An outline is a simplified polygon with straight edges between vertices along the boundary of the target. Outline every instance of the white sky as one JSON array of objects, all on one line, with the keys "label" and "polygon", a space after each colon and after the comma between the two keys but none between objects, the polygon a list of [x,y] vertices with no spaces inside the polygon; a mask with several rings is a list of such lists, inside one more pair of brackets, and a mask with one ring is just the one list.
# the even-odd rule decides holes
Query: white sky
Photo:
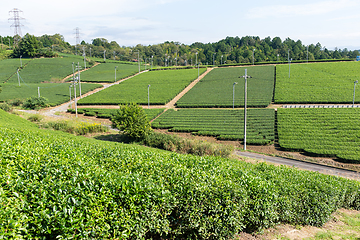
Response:
[{"label": "white sky", "polygon": [[80,28],[80,39],[90,43],[94,38],[102,37],[115,42],[122,46],[133,46],[137,44],[147,45],[161,43],[165,41],[174,41],[189,44],[199,41],[205,43],[218,41],[227,37],[244,36],[258,36],[262,39],[268,36],[272,38],[278,36],[283,40],[288,37],[296,41],[300,39],[304,45],[320,42],[324,46],[329,49],[339,48],[360,49],[360,0],[304,0],[300,1],[282,0],[255,0],[251,1],[235,0],[106,0],[99,1],[95,0],[64,0],[60,1],[46,0],[0,0],[0,36],[13,35],[14,29],[10,28],[11,22],[7,20],[12,17],[8,12],[16,7],[24,12],[20,16],[24,18],[22,30],[23,35],[27,32],[36,36],[59,33],[63,35],[70,44],[75,44],[75,27]]}]

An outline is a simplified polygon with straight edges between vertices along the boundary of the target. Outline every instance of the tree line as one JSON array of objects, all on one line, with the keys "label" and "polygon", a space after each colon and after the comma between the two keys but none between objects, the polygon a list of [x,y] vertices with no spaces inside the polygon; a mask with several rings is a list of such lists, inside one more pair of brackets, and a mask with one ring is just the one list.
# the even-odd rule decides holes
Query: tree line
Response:
[{"label": "tree line", "polygon": [[[59,34],[35,37],[27,33],[18,43],[14,48],[14,57],[24,53],[31,57],[40,55],[43,56],[51,55],[52,51],[82,55],[85,53],[87,57],[94,57],[127,61],[139,61],[148,63],[152,62],[155,65],[169,66],[180,65],[194,65],[198,63],[205,65],[213,65],[260,62],[296,60],[345,59],[355,59],[359,54],[358,50],[351,51],[346,48],[340,49],[330,50],[318,43],[315,44],[305,45],[299,40],[296,41],[289,38],[283,40],[279,37],[261,39],[257,36],[233,37],[227,37],[217,42],[211,43],[206,43],[196,42],[188,45],[172,41],[167,41],[163,43],[145,46],[140,44],[131,47],[127,46],[121,46],[115,41],[109,41],[104,38],[94,38],[90,44],[83,41],[77,45],[71,45],[65,41],[63,36]],[[14,41],[9,37],[3,37],[4,43]],[[32,48],[31,52],[27,48]]]}]

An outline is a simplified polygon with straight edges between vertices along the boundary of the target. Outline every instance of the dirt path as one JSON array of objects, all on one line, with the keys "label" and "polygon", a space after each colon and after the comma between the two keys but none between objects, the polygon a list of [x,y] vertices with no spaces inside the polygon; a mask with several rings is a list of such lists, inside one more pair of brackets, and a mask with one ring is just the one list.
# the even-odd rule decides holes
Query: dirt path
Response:
[{"label": "dirt path", "polygon": [[191,83],[181,92],[173,99],[168,103],[165,106],[165,108],[175,108],[175,105],[178,100],[183,96],[192,88],[205,76],[212,70],[214,69],[212,68],[208,68],[207,71],[206,71],[195,80]]}]

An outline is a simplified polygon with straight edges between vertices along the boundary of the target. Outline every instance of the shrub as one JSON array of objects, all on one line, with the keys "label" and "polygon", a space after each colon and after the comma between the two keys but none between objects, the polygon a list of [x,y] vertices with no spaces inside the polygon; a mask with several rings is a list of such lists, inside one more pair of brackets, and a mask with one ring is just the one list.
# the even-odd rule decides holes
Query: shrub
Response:
[{"label": "shrub", "polygon": [[142,107],[134,104],[128,104],[126,105],[120,105],[120,108],[114,115],[111,119],[112,123],[112,127],[117,128],[122,131],[130,138],[140,140],[146,137],[151,131],[150,124],[144,111]]},{"label": "shrub", "polygon": [[108,129],[109,128],[101,125],[102,124],[96,123],[92,123],[82,122],[77,125],[76,125],[75,129],[75,133],[78,135],[85,135],[89,133],[104,132],[106,132]]},{"label": "shrub", "polygon": [[9,100],[9,104],[13,106],[19,106],[23,104],[23,100],[19,99],[14,99],[10,101]]},{"label": "shrub", "polygon": [[4,110],[4,111],[8,112],[12,111],[12,108],[9,104],[5,103],[1,103],[0,105],[0,109]]},{"label": "shrub", "polygon": [[47,107],[47,102],[48,100],[44,97],[31,97],[27,99],[23,105],[24,108],[31,109],[36,109],[40,108]]},{"label": "shrub", "polygon": [[39,114],[36,114],[32,115],[29,117],[28,118],[29,121],[34,122],[40,122],[43,118],[43,116]]},{"label": "shrub", "polygon": [[145,137],[142,143],[145,145],[170,151],[181,153],[187,153],[196,155],[201,156],[207,155],[214,156],[229,157],[233,151],[233,147],[228,145],[217,144],[213,144],[208,142],[197,140],[183,139],[175,135],[171,135],[160,133],[156,133],[154,132]]}]

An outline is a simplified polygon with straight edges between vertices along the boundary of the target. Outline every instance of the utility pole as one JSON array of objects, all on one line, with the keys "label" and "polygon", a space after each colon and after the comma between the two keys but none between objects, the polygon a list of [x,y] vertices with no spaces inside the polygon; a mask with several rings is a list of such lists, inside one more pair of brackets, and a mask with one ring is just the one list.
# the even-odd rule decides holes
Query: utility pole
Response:
[{"label": "utility pole", "polygon": [[139,55],[139,51],[137,51],[138,55],[138,62],[139,74],[140,72],[140,62]]},{"label": "utility pole", "polygon": [[358,82],[358,81],[357,79],[354,83],[354,87],[353,98],[353,102],[352,106],[354,109],[355,97],[355,87]]},{"label": "utility pole", "polygon": [[86,71],[86,57],[85,50],[85,46],[83,46],[83,50],[84,64],[84,68]]},{"label": "utility pole", "polygon": [[72,87],[70,83],[69,87],[69,91],[70,101],[71,103],[71,87]]},{"label": "utility pole", "polygon": [[251,78],[251,76],[248,76],[247,73],[247,69],[245,69],[245,75],[240,77],[240,78],[244,78],[245,80],[245,86],[244,103],[244,150],[246,150],[246,138],[247,122],[247,78]]},{"label": "utility pole", "polygon": [[106,50],[104,50],[104,63],[106,60],[106,54],[105,56]]},{"label": "utility pole", "polygon": [[308,51],[309,45],[307,45],[307,64],[308,62]]},{"label": "utility pole", "polygon": [[75,107],[76,117],[78,117],[77,110],[77,106],[76,91],[76,81],[74,69],[74,62],[72,63],[73,75],[73,79],[74,95],[74,99]]},{"label": "utility pole", "polygon": [[17,69],[17,73],[19,88],[20,86],[20,82],[19,69]]},{"label": "utility pole", "polygon": [[24,20],[24,18],[21,18],[19,15],[20,11],[22,14],[22,11],[16,8],[15,8],[10,11],[9,10],[9,14],[13,14],[13,17],[12,17],[7,20],[12,21],[13,21],[13,25],[12,23],[11,27],[14,27],[14,40],[15,44],[18,44],[18,41],[21,40],[17,38],[19,37],[20,38],[22,37],[21,26],[24,26],[19,22],[22,20]]},{"label": "utility pole", "polygon": [[152,70],[153,62],[153,56],[152,54],[151,66],[151,70]]},{"label": "utility pole", "polygon": [[38,98],[40,98],[40,87],[38,87]]},{"label": "utility pole", "polygon": [[239,83],[235,82],[233,84],[233,111],[234,109],[235,95],[235,85]]},{"label": "utility pole", "polygon": [[116,78],[117,66],[115,66],[115,81],[113,82],[116,82]]},{"label": "utility pole", "polygon": [[114,57],[113,57],[115,61],[115,51],[113,51],[113,53]]},{"label": "utility pole", "polygon": [[79,61],[77,66],[78,74],[78,81],[80,94],[80,98],[82,98],[81,88],[80,73],[80,69],[81,67],[79,65]]},{"label": "utility pole", "polygon": [[254,64],[254,53],[256,49],[254,47],[253,52],[253,66]]},{"label": "utility pole", "polygon": [[150,108],[149,94],[149,89],[151,85],[148,85],[148,108]]}]

